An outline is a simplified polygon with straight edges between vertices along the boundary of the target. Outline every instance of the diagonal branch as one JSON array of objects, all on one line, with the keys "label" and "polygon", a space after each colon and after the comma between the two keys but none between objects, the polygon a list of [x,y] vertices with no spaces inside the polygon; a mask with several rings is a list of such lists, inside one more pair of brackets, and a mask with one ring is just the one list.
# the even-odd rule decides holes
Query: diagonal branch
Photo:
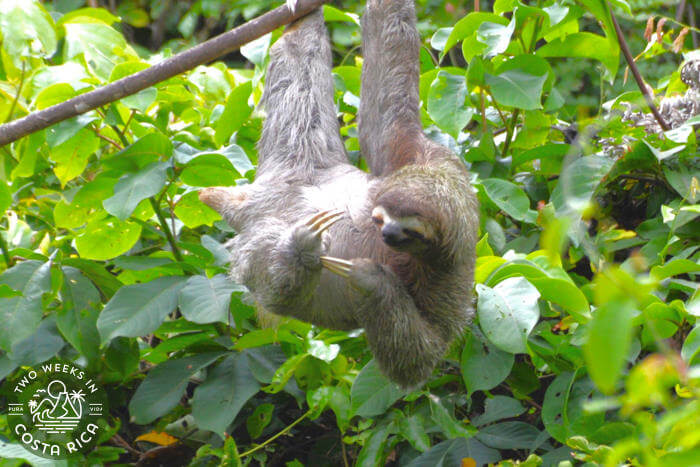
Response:
[{"label": "diagonal branch", "polygon": [[669,130],[670,128],[661,115],[654,103],[653,98],[638,69],[620,27],[609,3],[606,1],[607,6],[610,13],[613,24],[620,47],[637,84],[640,90],[644,96],[653,115],[661,128],[665,131]]},{"label": "diagonal branch", "polygon": [[22,137],[50,126],[54,124],[133,94],[148,87],[213,60],[232,51],[253,40],[307,14],[328,0],[298,0],[294,12],[290,11],[287,6],[281,6],[244,24],[139,72],[61,103],[0,126],[0,147],[17,140]]}]

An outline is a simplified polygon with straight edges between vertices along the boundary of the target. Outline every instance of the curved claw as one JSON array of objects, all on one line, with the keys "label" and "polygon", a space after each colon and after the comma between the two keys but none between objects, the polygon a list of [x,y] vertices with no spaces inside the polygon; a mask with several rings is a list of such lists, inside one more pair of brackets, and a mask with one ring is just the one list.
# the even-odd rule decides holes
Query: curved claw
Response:
[{"label": "curved claw", "polygon": [[305,223],[314,233],[318,238],[332,225],[338,221],[344,215],[343,211],[337,210],[326,210],[328,211],[323,211],[314,215]]},{"label": "curved claw", "polygon": [[350,261],[338,258],[326,256],[320,256],[321,265],[330,271],[343,277],[347,278],[353,265],[352,261]]}]

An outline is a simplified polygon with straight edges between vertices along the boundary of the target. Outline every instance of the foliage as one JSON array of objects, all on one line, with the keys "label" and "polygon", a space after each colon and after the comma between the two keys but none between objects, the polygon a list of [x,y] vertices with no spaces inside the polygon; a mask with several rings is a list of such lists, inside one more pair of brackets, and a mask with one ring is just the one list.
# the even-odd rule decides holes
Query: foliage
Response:
[{"label": "foliage", "polygon": [[[259,327],[241,286],[226,280],[226,241],[233,233],[197,196],[198,188],[251,181],[263,116],[253,110],[262,95],[267,50],[281,30],[245,46],[229,68],[223,61],[203,66],[97,110],[53,126],[0,149],[0,250],[0,377],[58,355],[84,364],[109,393],[113,433],[86,459],[90,462],[135,462],[139,451],[154,457],[172,455],[192,464],[381,465],[389,461],[397,465],[555,465],[560,462],[691,466],[700,456],[696,422],[700,414],[699,174],[696,136],[691,121],[665,134],[648,133],[621,118],[618,108],[645,105],[631,83],[623,84],[619,50],[607,4],[599,0],[496,0],[489,11],[468,12],[441,1],[420,5],[422,119],[430,137],[450,147],[470,165],[483,212],[476,270],[477,319],[424,387],[402,392],[378,372],[361,332],[330,331],[288,319],[275,328]],[[0,117],[7,122],[148,67],[181,48],[272,6],[270,2],[181,2],[166,16],[168,2],[120,2],[116,10],[81,8],[83,2],[0,0]],[[359,165],[356,121],[361,63],[356,12],[325,6],[336,53],[336,96],[346,148]],[[692,33],[673,50],[682,25],[668,20],[647,44],[632,40],[643,73],[659,97],[685,92],[677,70],[692,48]],[[668,3],[611,1],[632,36],[641,37],[647,7],[667,13]],[[150,24],[166,45],[154,54],[138,33]],[[0,457],[33,459],[2,438]]]}]

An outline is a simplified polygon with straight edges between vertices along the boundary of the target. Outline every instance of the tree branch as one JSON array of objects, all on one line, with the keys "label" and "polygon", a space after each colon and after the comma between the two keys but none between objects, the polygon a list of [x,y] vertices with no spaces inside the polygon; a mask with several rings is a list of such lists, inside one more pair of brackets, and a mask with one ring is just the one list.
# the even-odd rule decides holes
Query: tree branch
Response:
[{"label": "tree branch", "polygon": [[322,5],[326,0],[298,0],[295,12],[291,12],[286,5],[277,8],[244,24],[139,72],[51,107],[30,114],[22,118],[0,126],[0,147],[17,140],[22,137],[50,126],[54,124],[133,94],[167,79],[206,63],[239,48],[239,47],[303,16]]},{"label": "tree branch", "polygon": [[647,86],[640,74],[630,50],[615,16],[609,3],[606,0],[606,4],[608,8],[618,40],[621,49],[636,82],[641,92],[644,96],[653,115],[661,128],[665,131],[669,130],[670,128],[659,112],[655,104]]}]

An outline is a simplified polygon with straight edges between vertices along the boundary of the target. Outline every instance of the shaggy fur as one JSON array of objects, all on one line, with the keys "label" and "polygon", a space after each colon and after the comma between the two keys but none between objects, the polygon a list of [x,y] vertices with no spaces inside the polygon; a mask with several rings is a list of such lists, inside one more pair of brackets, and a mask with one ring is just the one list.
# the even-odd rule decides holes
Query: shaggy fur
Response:
[{"label": "shaggy fur", "polygon": [[[232,278],[248,287],[262,310],[337,329],[364,328],[370,346],[384,374],[404,387],[414,386],[428,378],[452,339],[460,335],[471,317],[472,285],[479,209],[464,164],[448,150],[424,137],[419,119],[418,66],[419,41],[413,4],[408,0],[370,0],[363,21],[364,59],[359,127],[361,146],[373,174],[367,174],[349,164],[339,132],[333,97],[330,46],[320,10],[292,24],[272,49],[264,101],[268,113],[259,147],[259,166],[255,183],[244,187],[203,189],[199,197],[215,209],[239,232],[232,242],[233,261]],[[427,224],[435,235],[423,243],[420,250],[397,250],[385,245],[378,227],[372,223],[371,212],[377,205],[398,218],[409,216]],[[340,210],[344,215],[319,238],[306,222],[310,216],[325,210]],[[321,254],[353,261],[348,279],[336,275],[321,267]]]}]

